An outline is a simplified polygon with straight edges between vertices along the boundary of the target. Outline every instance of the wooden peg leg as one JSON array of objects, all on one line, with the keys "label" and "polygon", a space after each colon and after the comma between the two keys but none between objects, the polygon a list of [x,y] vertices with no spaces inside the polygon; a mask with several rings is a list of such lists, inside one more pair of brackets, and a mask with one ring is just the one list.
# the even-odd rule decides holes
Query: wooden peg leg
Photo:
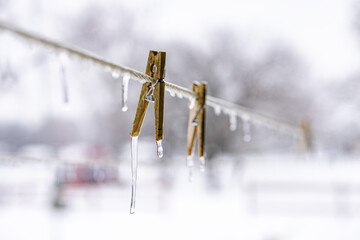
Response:
[{"label": "wooden peg leg", "polygon": [[195,125],[192,123],[193,118],[196,113],[197,106],[194,106],[190,111],[188,125],[187,143],[187,156],[191,156],[193,151],[195,139],[197,128],[197,126],[193,126]]},{"label": "wooden peg leg", "polygon": [[205,108],[201,108],[199,112],[198,119],[198,127],[197,131],[198,147],[198,152],[200,157],[202,157],[204,156],[205,134]]},{"label": "wooden peg leg", "polygon": [[142,86],[142,87],[137,108],[135,118],[133,124],[132,130],[130,134],[131,137],[134,137],[139,136],[141,127],[143,123],[146,112],[149,102],[145,100],[145,96],[147,93],[151,84],[152,83],[144,83]]},{"label": "wooden peg leg", "polygon": [[205,107],[204,109],[206,98],[206,85],[207,84],[203,83],[199,85],[198,90],[199,98],[198,103],[201,108],[198,115],[198,122],[199,122],[197,131],[198,139],[198,152],[200,157],[204,157],[205,153],[204,147],[205,145]]},{"label": "wooden peg leg", "polygon": [[164,115],[164,104],[165,86],[165,82],[161,81],[156,84],[153,95],[154,94],[155,99],[154,106],[155,126],[155,135],[156,141],[162,140],[163,139],[163,135]]}]

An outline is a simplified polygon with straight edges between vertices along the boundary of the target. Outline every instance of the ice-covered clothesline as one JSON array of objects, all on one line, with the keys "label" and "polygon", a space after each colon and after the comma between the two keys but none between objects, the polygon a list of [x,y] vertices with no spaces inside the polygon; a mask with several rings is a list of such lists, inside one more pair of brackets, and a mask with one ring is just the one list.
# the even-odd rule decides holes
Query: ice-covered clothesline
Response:
[{"label": "ice-covered clothesline", "polygon": [[[72,57],[76,57],[83,60],[90,61],[96,65],[109,69],[114,73],[130,76],[131,79],[141,83],[152,82],[152,78],[145,74],[124,66],[119,65],[85,50],[37,35],[4,22],[0,22],[0,30],[4,30],[14,34],[22,38],[27,41],[32,41],[51,48],[60,53],[65,53]],[[289,135],[301,140],[303,139],[303,132],[299,127],[288,124],[254,112],[244,107],[215,97],[207,96],[206,99],[206,105],[213,107],[216,113],[222,112],[228,115],[232,119],[236,116],[240,117],[244,123],[248,121],[264,126]],[[194,102],[194,99],[198,97],[194,92],[188,89],[166,81],[165,84],[165,89],[173,96],[184,97],[190,100],[190,102]]]}]

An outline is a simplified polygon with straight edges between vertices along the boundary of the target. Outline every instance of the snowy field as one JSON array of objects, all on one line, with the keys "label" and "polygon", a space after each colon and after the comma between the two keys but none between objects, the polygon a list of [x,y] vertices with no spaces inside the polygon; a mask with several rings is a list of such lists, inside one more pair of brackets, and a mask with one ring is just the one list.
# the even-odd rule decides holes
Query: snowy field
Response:
[{"label": "snowy field", "polygon": [[[130,173],[128,164],[119,165],[120,183],[100,186],[71,186],[65,189],[64,196],[65,208],[57,209],[51,206],[54,194],[54,176],[55,169],[54,165],[32,164],[11,165],[2,163],[0,170],[0,239],[85,239],[255,239],[263,240],[300,239],[359,239],[360,235],[359,221],[360,215],[360,164],[352,159],[327,161],[325,157],[317,157],[311,160],[285,155],[275,156],[247,156],[235,161],[231,158],[216,159],[216,172],[207,171],[203,174],[196,171],[192,182],[188,183],[187,169],[182,164],[173,164],[164,168],[154,165],[139,165],[136,213],[129,215],[130,191]],[[180,158],[173,162],[182,162]]]}]

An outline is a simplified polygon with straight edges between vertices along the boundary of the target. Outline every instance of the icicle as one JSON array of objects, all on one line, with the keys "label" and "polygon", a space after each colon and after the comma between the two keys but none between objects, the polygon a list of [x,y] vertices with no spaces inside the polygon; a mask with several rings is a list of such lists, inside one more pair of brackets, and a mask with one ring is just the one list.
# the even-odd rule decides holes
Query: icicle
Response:
[{"label": "icicle", "polygon": [[66,105],[69,101],[68,86],[66,76],[65,67],[67,64],[69,60],[67,54],[63,52],[62,51],[59,55],[60,65],[60,74],[63,96],[63,101]]},{"label": "icicle", "polygon": [[171,97],[175,97],[176,93],[175,95],[175,91],[171,91],[169,92]]},{"label": "icicle", "polygon": [[156,140],[157,148],[157,154],[159,158],[162,158],[163,156],[163,151],[162,140],[158,140],[157,142]]},{"label": "icicle", "polygon": [[233,112],[232,112],[229,114],[230,128],[231,131],[235,131],[237,127],[237,118],[235,113]]},{"label": "icicle", "polygon": [[176,94],[180,99],[184,97],[183,96],[181,92],[176,92]]},{"label": "icicle", "polygon": [[67,80],[66,79],[65,69],[63,65],[61,65],[61,80],[63,92],[63,101],[66,105],[69,101],[68,92]]},{"label": "icicle", "polygon": [[189,171],[189,175],[188,178],[189,182],[192,182],[193,174],[193,168],[194,164],[193,155],[191,155],[187,157],[187,166]]},{"label": "icicle", "polygon": [[131,164],[132,182],[132,186],[131,201],[130,212],[131,214],[135,213],[135,207],[136,189],[137,174],[138,156],[138,137],[131,137]]},{"label": "icicle", "polygon": [[201,172],[204,172],[205,170],[205,156],[201,156],[199,159],[199,167]]},{"label": "icicle", "polygon": [[113,71],[112,69],[111,75],[112,73],[112,77],[115,79],[118,79],[120,77],[120,73],[119,70],[115,69]]},{"label": "icicle", "polygon": [[196,100],[195,98],[191,98],[189,104],[189,109],[190,109],[194,108]]},{"label": "icicle", "polygon": [[243,140],[246,142],[250,142],[251,140],[250,126],[249,119],[248,115],[246,115],[242,117],[243,123],[243,135],[244,133]]},{"label": "icicle", "polygon": [[122,110],[123,112],[127,111],[128,107],[127,106],[128,90],[128,85],[130,77],[130,75],[126,73],[127,74],[124,74],[122,81]]},{"label": "icicle", "polygon": [[221,114],[221,108],[217,106],[215,107],[214,108],[215,115],[217,115],[217,116]]}]

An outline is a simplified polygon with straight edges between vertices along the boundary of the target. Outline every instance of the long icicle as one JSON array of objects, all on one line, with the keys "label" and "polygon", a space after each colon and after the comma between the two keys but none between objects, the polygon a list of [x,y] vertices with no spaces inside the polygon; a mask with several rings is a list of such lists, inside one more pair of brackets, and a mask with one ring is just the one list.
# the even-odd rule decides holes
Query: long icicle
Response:
[{"label": "long icicle", "polygon": [[132,188],[131,199],[130,214],[131,214],[135,213],[135,209],[136,191],[137,174],[138,158],[138,136],[134,137],[131,137],[131,164],[132,182]]},{"label": "long icicle", "polygon": [[126,73],[125,73],[122,80],[122,95],[121,99],[123,100],[121,101],[122,107],[122,111],[124,112],[128,110],[127,104],[128,92],[128,84],[130,79],[130,75]]}]

